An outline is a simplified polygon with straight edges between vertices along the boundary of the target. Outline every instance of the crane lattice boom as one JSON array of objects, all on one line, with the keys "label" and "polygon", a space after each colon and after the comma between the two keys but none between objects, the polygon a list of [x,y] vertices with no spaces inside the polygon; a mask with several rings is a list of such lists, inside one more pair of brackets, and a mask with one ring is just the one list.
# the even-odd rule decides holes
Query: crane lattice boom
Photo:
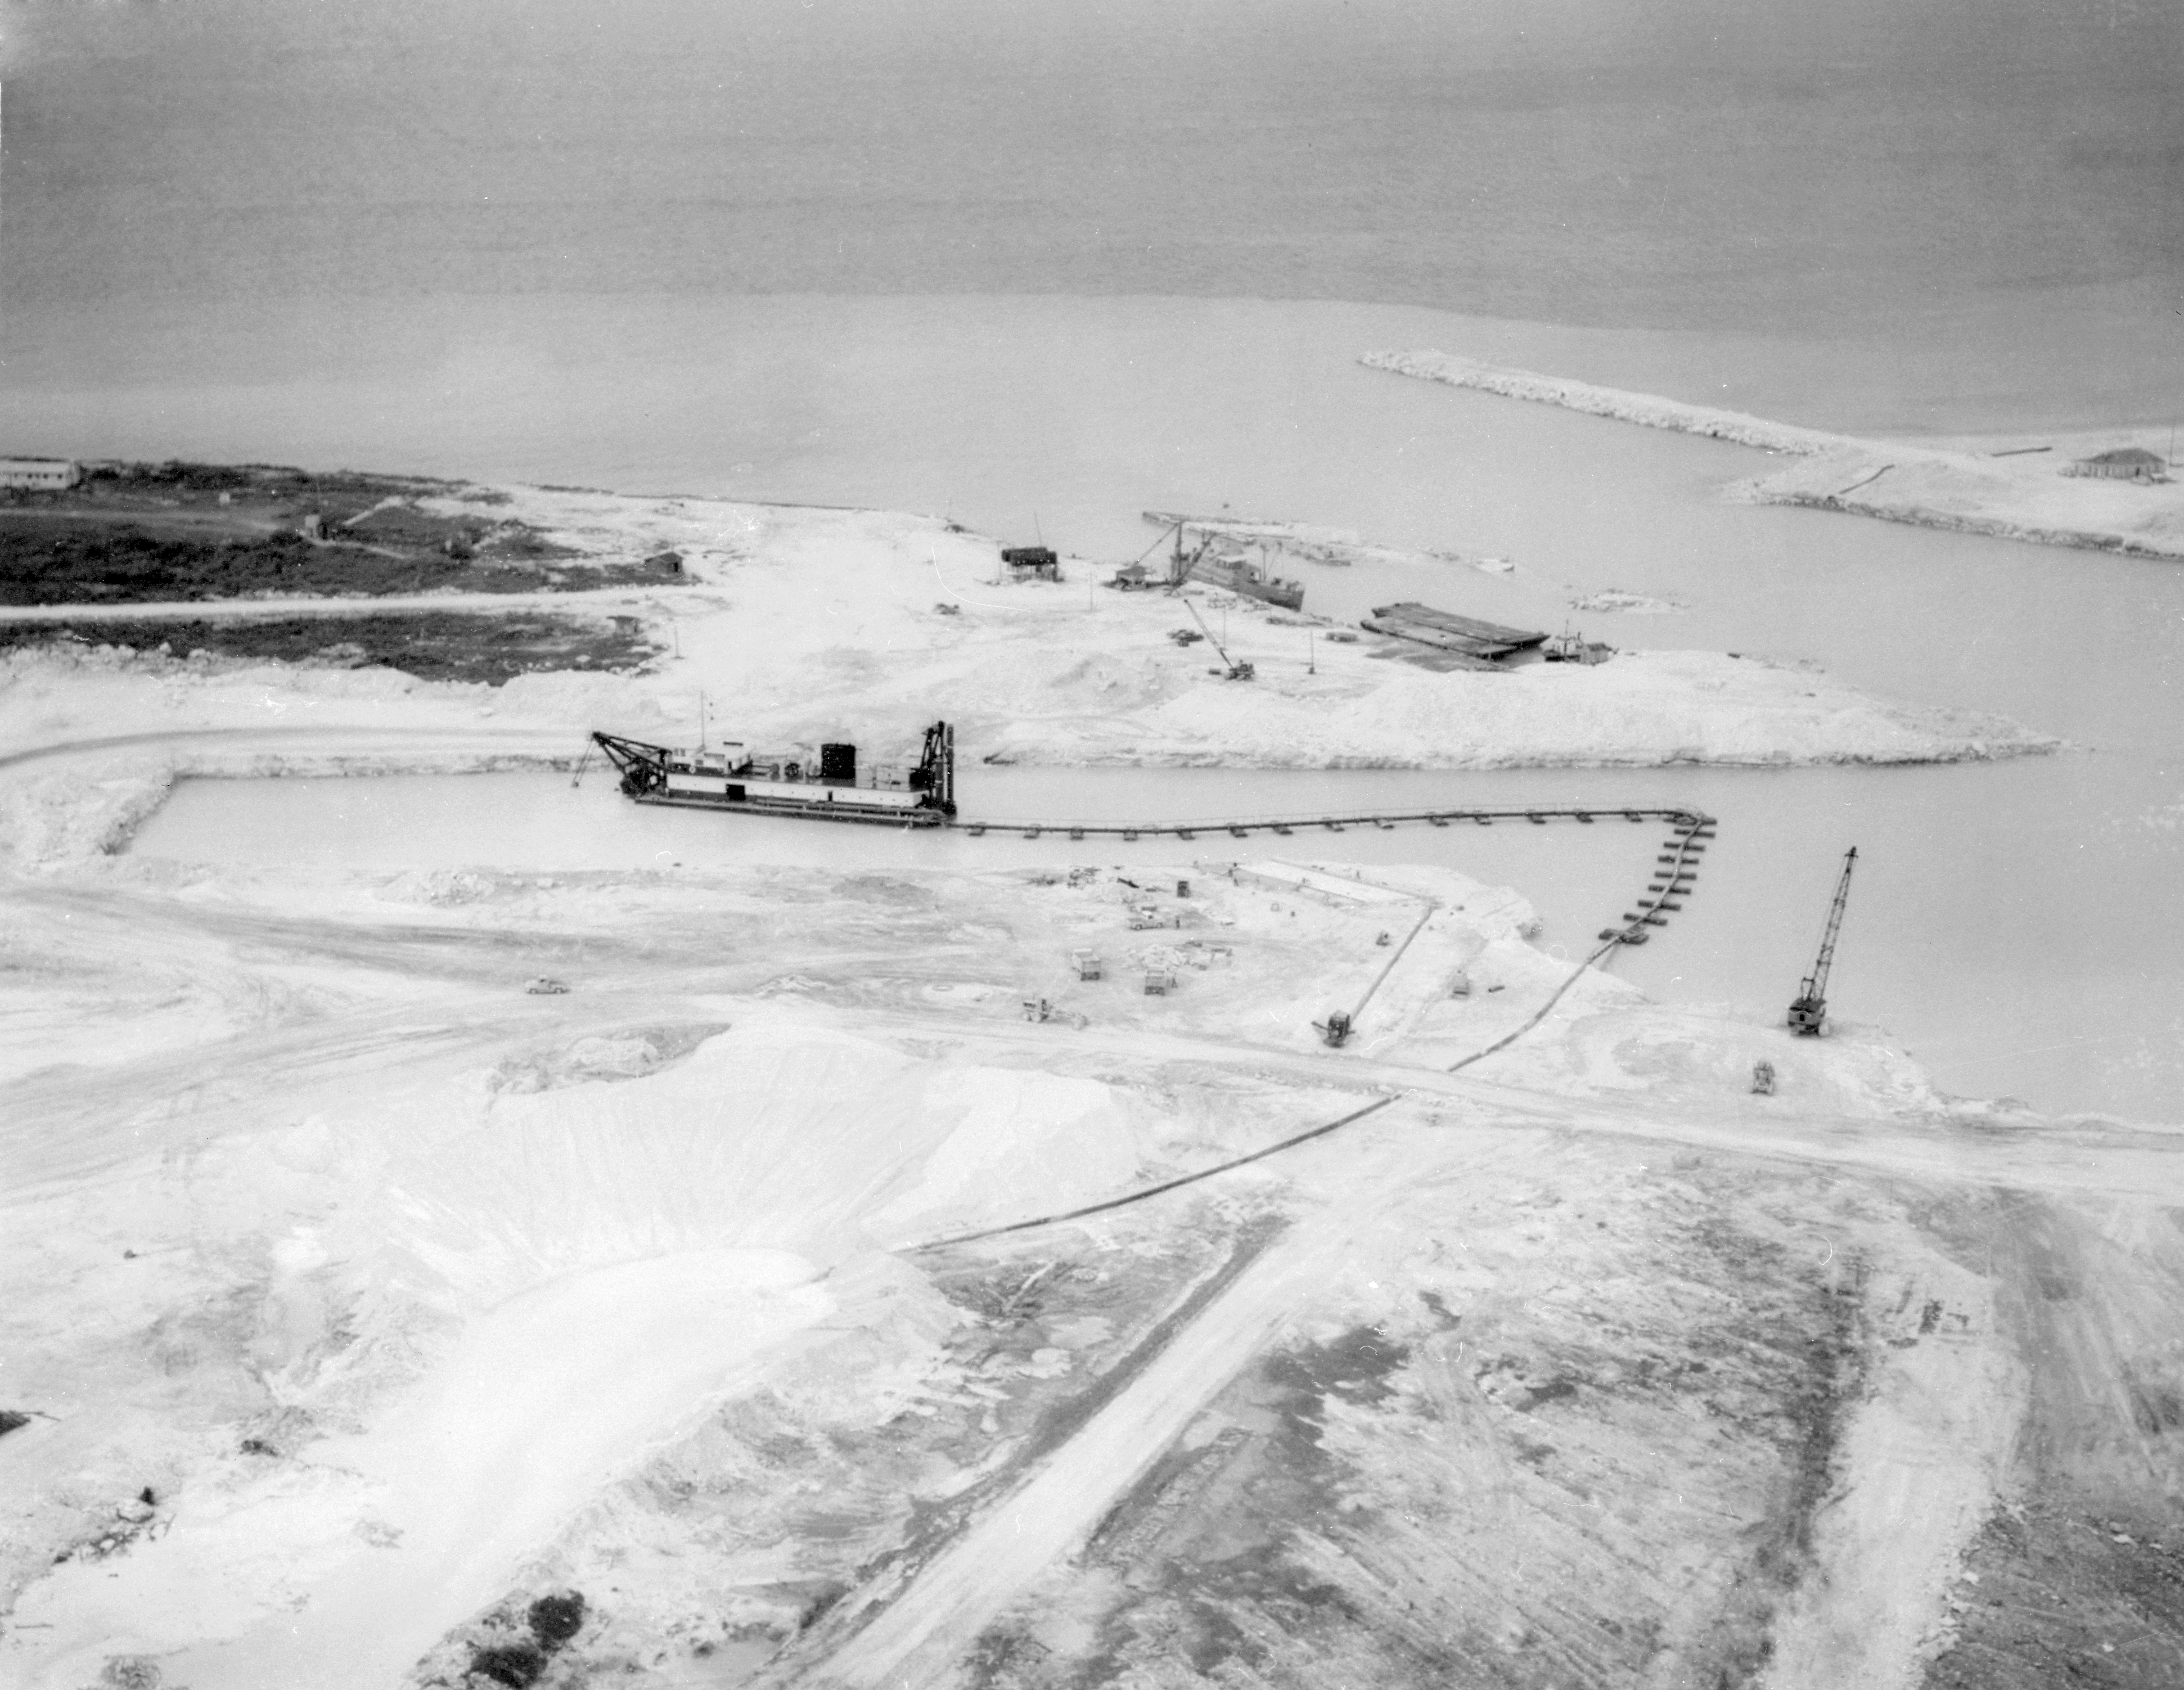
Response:
[{"label": "crane lattice boom", "polygon": [[1858,852],[1854,846],[1847,851],[1831,904],[1819,949],[1812,971],[1801,982],[1799,996],[1789,1008],[1787,1024],[1793,1031],[1815,1037],[1821,1031],[1825,1019],[1825,992],[1837,937],[1846,907],[1848,890]]}]

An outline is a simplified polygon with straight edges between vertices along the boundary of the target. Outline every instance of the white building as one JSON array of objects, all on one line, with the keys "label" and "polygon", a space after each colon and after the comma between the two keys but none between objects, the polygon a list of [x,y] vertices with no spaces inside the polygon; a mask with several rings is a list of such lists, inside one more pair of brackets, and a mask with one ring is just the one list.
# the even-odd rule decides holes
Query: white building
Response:
[{"label": "white building", "polygon": [[81,480],[81,467],[73,460],[33,458],[0,458],[0,487],[54,489],[73,487]]}]

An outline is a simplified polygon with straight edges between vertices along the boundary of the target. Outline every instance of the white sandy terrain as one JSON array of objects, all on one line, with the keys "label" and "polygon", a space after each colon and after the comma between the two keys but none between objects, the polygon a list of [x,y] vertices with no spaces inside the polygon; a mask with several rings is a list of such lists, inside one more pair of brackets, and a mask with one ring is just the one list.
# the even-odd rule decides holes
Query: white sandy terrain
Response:
[{"label": "white sandy terrain", "polygon": [[1844,1471],[1857,1477],[1830,1498],[1817,1519],[1814,1572],[1779,1621],[1766,1683],[1774,1690],[1826,1690],[1846,1684],[1913,1690],[1947,1637],[1947,1602],[1972,1539],[2008,1482],[2012,1444],[2026,1409],[2027,1369],[2001,1341],[1992,1287],[1937,1252],[1904,1276],[1880,1276],[1865,1287],[1876,1343],[1865,1392],[1844,1433]]},{"label": "white sandy terrain", "polygon": [[1923,525],[2046,544],[2160,557],[2184,557],[2184,480],[2143,483],[2064,475],[2067,464],[2120,445],[2159,443],[2103,436],[2053,438],[2028,452],[2019,441],[1887,441],[1864,439],[1430,351],[1371,353],[1360,360],[1370,367],[1643,425],[1701,435],[1788,456],[1794,461],[1766,475],[1739,483],[1733,495],[1758,503],[1807,505]]},{"label": "white sandy terrain", "polygon": [[498,1597],[532,1548],[610,1478],[727,1394],[755,1387],[782,1339],[827,1315],[833,1305],[800,1259],[774,1251],[718,1250],[660,1255],[563,1275],[482,1312],[426,1376],[362,1432],[325,1439],[292,1469],[254,1481],[223,1474],[176,1495],[171,1528],[116,1570],[99,1562],[75,1562],[40,1586],[17,1609],[17,1624],[48,1630],[56,1659],[44,1677],[64,1684],[117,1652],[164,1656],[179,1681],[202,1687],[396,1683],[430,1639]]},{"label": "white sandy terrain", "polygon": [[[113,854],[176,775],[480,770],[573,760],[595,726],[682,744],[709,718],[755,741],[850,737],[882,761],[936,714],[957,722],[965,759],[1320,766],[1913,761],[2047,749],[2013,725],[1883,704],[1802,671],[1701,653],[1621,653],[1610,663],[1445,675],[1368,642],[1297,653],[1295,623],[1228,603],[1231,642],[1259,678],[1230,683],[1164,637],[1184,612],[1162,596],[996,582],[991,543],[923,518],[511,488],[505,509],[563,546],[601,559],[680,550],[691,586],[553,598],[552,609],[641,617],[666,654],[645,675],[533,673],[493,688],[359,670],[77,648],[0,662],[0,1680],[27,1687],[485,1690],[502,1667],[551,1690],[584,1686],[1229,1684],[1491,1682],[1910,1684],[1948,1649],[1995,1646],[1955,1594],[1975,1559],[1992,1580],[2053,1576],[2048,1526],[2100,1508],[2152,1542],[2184,1476],[2162,1419],[2184,1396],[2174,1336],[2184,1246],[2149,1216],[2184,1204],[2184,1135],[1956,1103],[1872,1029],[1809,1041],[1729,1012],[1658,1008],[1610,972],[1548,957],[1523,897],[1447,870],[1201,860],[1122,873],[242,868]],[[2099,1602],[2162,1638],[2137,1563],[2090,1573]],[[1128,926],[1151,887],[1189,875],[1191,931]],[[1149,996],[1125,959],[1173,969],[1176,990]],[[579,1620],[549,1637],[530,1604],[552,1594]],[[1340,1049],[1313,1026],[1335,1003],[1357,1015]],[[2059,1651],[2101,1641],[2076,1618],[2049,1624]],[[1088,982],[1067,961],[1089,944],[1117,964]]]},{"label": "white sandy terrain", "polygon": [[[157,1670],[168,1685],[449,1686],[545,1592],[582,1593],[588,1618],[540,1682],[957,1684],[975,1657],[1028,1690],[1104,1648],[1167,1662],[1216,1609],[1256,1637],[1295,1587],[1346,1593],[1256,1643],[1321,1682],[1346,1659],[1404,1684],[1493,1672],[1546,1648],[1576,1681],[1640,1685],[1774,1653],[1776,1683],[1812,1686],[1854,1654],[1865,1682],[1908,1682],[1958,1636],[1957,1579],[2001,1501],[2054,1482],[2024,1451],[2030,1417],[2069,1405],[2082,1449],[2131,1397],[2184,1387],[2164,1336],[2160,1237],[2114,1235],[2148,1266],[2117,1279],[2096,1253],[2049,1275],[2131,1287],[2129,1321],[2109,1325],[2088,1296],[2064,1375],[2030,1344],[2017,1281],[1957,1239],[2007,1190],[2014,1237],[2119,1204],[2184,1204],[2184,1137],[1953,1106],[1885,1041],[1850,1030],[1819,1042],[1716,1014],[1662,1010],[1596,973],[1489,1062],[1450,1067],[1530,1020],[1570,972],[1529,945],[1524,903],[1441,870],[1388,870],[1349,883],[1271,860],[1196,877],[1192,900],[1231,954],[1160,999],[1123,979],[1052,986],[1072,946],[1126,944],[1127,885],[1017,873],[405,874],[201,868],[83,859],[11,884],[10,968],[70,997],[79,1042],[15,1065],[0,1142],[3,1404],[31,1417],[0,1441],[0,1528],[10,1601],[0,1676],[47,1690]],[[1340,1132],[1083,1222],[950,1243],[1208,1170],[1389,1098]],[[143,992],[170,989],[203,1006],[139,1037]],[[1356,997],[1360,1037],[1330,1051],[1311,1018]],[[569,995],[522,993],[548,944]],[[1778,1064],[1776,1095],[1753,1098],[1744,1081],[1758,1054]],[[1021,1020],[1026,990],[1055,992],[1060,1020]]]}]

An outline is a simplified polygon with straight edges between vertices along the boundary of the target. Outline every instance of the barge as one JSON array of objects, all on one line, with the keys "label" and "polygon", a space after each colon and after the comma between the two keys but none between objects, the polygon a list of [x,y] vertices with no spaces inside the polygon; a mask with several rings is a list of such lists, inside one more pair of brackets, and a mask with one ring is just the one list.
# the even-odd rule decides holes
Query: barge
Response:
[{"label": "barge", "polygon": [[926,728],[921,759],[910,768],[876,765],[860,773],[855,744],[826,743],[816,751],[753,752],[739,742],[679,750],[595,731],[591,738],[618,771],[621,792],[638,803],[911,827],[943,826],[956,814],[953,727],[943,720]]},{"label": "barge", "polygon": [[1378,607],[1360,625],[1368,631],[1400,637],[1499,666],[1501,659],[1546,644],[1549,637],[1544,631],[1518,629],[1446,612],[1413,601]]}]

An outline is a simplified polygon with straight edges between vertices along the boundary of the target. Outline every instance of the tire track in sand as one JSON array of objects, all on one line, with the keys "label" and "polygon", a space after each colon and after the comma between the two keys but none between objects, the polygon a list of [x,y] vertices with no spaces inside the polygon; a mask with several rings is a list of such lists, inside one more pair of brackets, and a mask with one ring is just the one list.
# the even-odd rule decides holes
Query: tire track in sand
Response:
[{"label": "tire track in sand", "polygon": [[1374,1181],[1334,1208],[1302,1219],[1273,1242],[1014,1493],[1003,1498],[893,1595],[875,1595],[884,1610],[816,1663],[805,1649],[784,1665],[795,1682],[850,1690],[889,1690],[940,1682],[977,1637],[1056,1563],[1078,1548],[1105,1515],[1211,1400],[1274,1338],[1288,1318],[1326,1279],[1358,1230],[1370,1225],[1382,1194]]}]

